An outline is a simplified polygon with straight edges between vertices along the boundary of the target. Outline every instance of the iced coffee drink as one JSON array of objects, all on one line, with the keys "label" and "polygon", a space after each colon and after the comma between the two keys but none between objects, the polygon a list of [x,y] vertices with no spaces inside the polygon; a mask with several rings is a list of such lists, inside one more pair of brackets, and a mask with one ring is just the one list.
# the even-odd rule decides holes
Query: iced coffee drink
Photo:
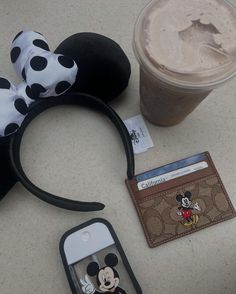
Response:
[{"label": "iced coffee drink", "polygon": [[224,83],[236,74],[236,9],[226,1],[222,0],[155,0],[145,7],[138,19],[135,28],[133,45],[135,54],[140,64],[140,104],[143,115],[151,122],[157,125],[167,126],[174,125],[180,122],[215,88]]}]

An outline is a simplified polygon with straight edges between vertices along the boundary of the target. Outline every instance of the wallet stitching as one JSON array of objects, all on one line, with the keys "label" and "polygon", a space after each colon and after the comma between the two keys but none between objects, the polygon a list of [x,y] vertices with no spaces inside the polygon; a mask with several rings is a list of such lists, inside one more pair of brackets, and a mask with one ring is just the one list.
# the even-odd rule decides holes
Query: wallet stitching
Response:
[{"label": "wallet stitching", "polygon": [[[203,179],[212,179],[210,178],[216,177],[217,178],[226,198],[227,201],[232,211],[231,212],[232,214],[221,219],[216,221],[213,221],[208,224],[203,225],[200,227],[190,231],[184,232],[172,237],[162,241],[154,242],[151,239],[144,223],[139,204],[141,202],[137,202],[136,198],[130,185],[128,181],[127,182],[129,191],[135,205],[137,212],[139,216],[139,221],[140,221],[144,231],[147,240],[150,247],[155,247],[157,246],[168,242],[179,238],[193,233],[201,230],[208,227],[219,223],[227,220],[231,219],[236,216],[236,213],[234,208],[222,181],[209,153],[210,152],[205,152],[206,155],[211,163],[214,170],[214,174],[209,176],[203,177],[194,181],[190,181],[184,185],[180,185],[167,191],[168,192],[163,192],[159,195],[165,195],[170,194],[170,191],[174,190],[178,187],[182,187],[183,188],[190,184],[190,183],[194,184],[199,182]],[[147,200],[147,198],[144,199]],[[153,197],[155,196],[150,196]]]}]

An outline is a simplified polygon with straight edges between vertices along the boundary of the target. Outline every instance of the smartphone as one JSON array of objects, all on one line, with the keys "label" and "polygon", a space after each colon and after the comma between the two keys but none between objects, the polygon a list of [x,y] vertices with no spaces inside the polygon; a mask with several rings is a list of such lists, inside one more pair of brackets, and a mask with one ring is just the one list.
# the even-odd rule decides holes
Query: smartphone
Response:
[{"label": "smartphone", "polygon": [[121,294],[136,293],[141,294],[142,292],[141,288],[135,277],[133,272],[115,232],[110,223],[103,219],[93,219],[66,232],[61,239],[60,244],[60,252],[68,280],[73,294],[97,294],[106,293]]}]

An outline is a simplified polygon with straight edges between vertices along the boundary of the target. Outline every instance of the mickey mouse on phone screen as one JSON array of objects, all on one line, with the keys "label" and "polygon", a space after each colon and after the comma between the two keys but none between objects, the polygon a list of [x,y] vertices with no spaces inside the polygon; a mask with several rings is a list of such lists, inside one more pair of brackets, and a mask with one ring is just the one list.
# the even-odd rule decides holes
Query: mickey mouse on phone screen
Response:
[{"label": "mickey mouse on phone screen", "polygon": [[103,293],[106,294],[110,293],[117,294],[126,294],[126,292],[122,288],[118,287],[120,280],[119,274],[118,273],[114,267],[118,264],[118,259],[116,255],[111,253],[107,254],[104,260],[106,265],[104,267],[100,268],[97,262],[92,262],[88,264],[87,269],[87,274],[91,277],[96,277],[99,290],[96,290],[94,286],[87,275],[86,275],[84,280],[80,278],[80,280],[82,287],[83,292],[87,294],[99,294]]}]

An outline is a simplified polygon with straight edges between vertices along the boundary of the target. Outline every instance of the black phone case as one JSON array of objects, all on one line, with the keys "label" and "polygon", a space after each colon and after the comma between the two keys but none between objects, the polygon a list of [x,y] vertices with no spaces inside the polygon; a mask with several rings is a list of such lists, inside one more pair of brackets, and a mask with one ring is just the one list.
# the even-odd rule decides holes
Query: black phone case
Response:
[{"label": "black phone case", "polygon": [[[115,243],[116,248],[119,254],[123,264],[127,272],[135,290],[137,294],[142,294],[142,290],[137,280],[136,279],[132,269],[128,261],[120,242],[112,226],[107,220],[99,218],[95,218],[71,229],[64,234],[61,239],[60,242],[59,248],[62,260],[67,277],[71,290],[73,294],[78,294],[78,292],[75,287],[67,262],[64,250],[64,243],[66,238],[73,233],[86,227],[94,223],[95,223],[99,222],[104,224],[108,229]],[[107,292],[101,292],[101,294],[104,293],[109,293]],[[130,293],[131,294],[131,292],[126,293]]]}]

